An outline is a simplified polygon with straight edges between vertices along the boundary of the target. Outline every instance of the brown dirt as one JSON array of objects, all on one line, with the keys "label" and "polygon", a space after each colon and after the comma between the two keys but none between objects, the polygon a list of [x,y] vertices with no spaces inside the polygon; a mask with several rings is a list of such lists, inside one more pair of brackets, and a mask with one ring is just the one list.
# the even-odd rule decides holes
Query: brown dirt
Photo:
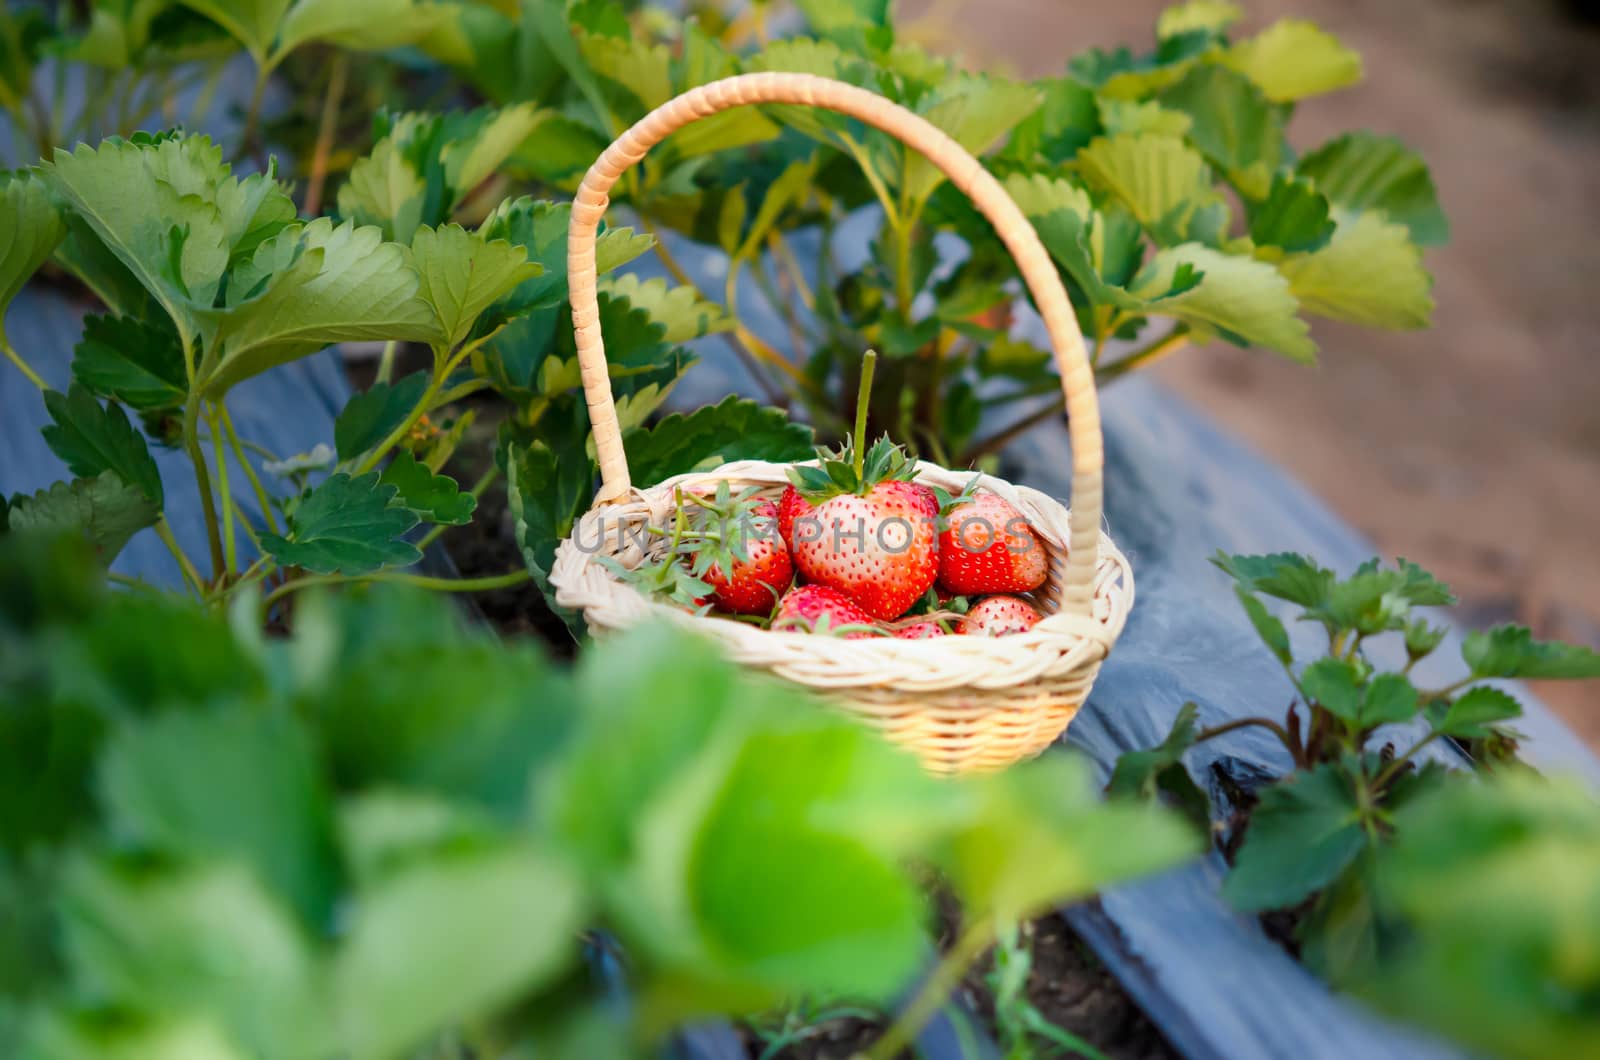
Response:
[{"label": "brown dirt", "polygon": [[[1395,334],[1318,322],[1323,363],[1311,371],[1262,353],[1219,345],[1178,355],[1155,369],[1159,377],[1295,474],[1389,555],[1404,555],[1433,569],[1459,589],[1463,617],[1475,623],[1521,620],[1541,635],[1600,645],[1600,551],[1590,536],[1600,521],[1600,364],[1594,359],[1600,304],[1591,289],[1600,269],[1600,36],[1593,2],[1545,0],[1246,0],[1248,32],[1285,15],[1314,19],[1365,55],[1367,79],[1354,89],[1303,104],[1290,130],[1297,146],[1306,150],[1345,129],[1365,128],[1402,137],[1428,159],[1455,234],[1451,243],[1428,254],[1438,304],[1432,331]],[[1034,0],[952,0],[906,4],[906,15],[929,14],[935,46],[960,49],[975,62],[1035,75],[1062,70],[1067,56],[1087,46],[1150,41],[1161,0],[1082,5]],[[1593,746],[1600,746],[1600,712],[1589,709],[1590,689],[1544,682],[1537,690]]]}]

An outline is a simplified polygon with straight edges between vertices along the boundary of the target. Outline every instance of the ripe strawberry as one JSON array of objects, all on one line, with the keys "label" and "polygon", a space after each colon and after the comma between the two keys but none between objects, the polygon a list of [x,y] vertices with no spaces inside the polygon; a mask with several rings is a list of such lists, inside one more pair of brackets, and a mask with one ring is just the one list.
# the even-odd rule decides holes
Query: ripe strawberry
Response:
[{"label": "ripe strawberry", "polygon": [[976,603],[960,621],[957,627],[957,634],[988,636],[1001,636],[1028,631],[1043,618],[1030,603],[1015,596],[1000,595],[988,597]]},{"label": "ripe strawberry", "polygon": [[937,499],[931,488],[909,481],[915,470],[902,451],[884,438],[852,463],[842,459],[826,459],[821,467],[796,467],[790,473],[801,499],[815,506],[812,512],[798,515],[792,525],[794,562],[808,580],[845,592],[871,616],[885,621],[900,617],[929,590],[937,574]]},{"label": "ripe strawberry", "polygon": [[835,589],[821,585],[806,585],[793,588],[781,598],[772,622],[772,629],[813,633],[830,633],[849,626],[841,635],[846,639],[856,639],[880,635],[872,618],[847,596]]},{"label": "ripe strawberry", "polygon": [[798,516],[811,513],[814,507],[791,484],[786,486],[779,500],[777,507],[778,531],[786,546],[792,551],[794,545],[793,536],[793,523]]},{"label": "ripe strawberry", "polygon": [[897,639],[928,639],[948,635],[946,629],[937,622],[930,620],[923,620],[902,627],[893,634]]},{"label": "ripe strawberry", "polygon": [[702,549],[699,553],[707,564],[698,574],[712,590],[712,599],[722,609],[736,614],[769,615],[775,603],[792,585],[794,574],[793,564],[787,545],[774,533],[778,507],[770,501],[761,501],[723,521],[724,532],[735,539],[719,543],[723,547]]},{"label": "ripe strawberry", "polygon": [[1028,592],[1042,585],[1047,575],[1048,557],[1038,537],[1015,507],[994,493],[980,493],[958,499],[945,515],[945,528],[939,538],[939,585],[955,594],[1005,593]]}]

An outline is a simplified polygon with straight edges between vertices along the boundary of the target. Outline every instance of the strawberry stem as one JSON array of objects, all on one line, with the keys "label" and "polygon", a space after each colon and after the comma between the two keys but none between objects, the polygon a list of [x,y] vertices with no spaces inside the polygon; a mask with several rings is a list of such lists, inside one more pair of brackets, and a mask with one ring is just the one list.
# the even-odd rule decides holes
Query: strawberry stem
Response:
[{"label": "strawberry stem", "polygon": [[869,349],[864,354],[861,371],[853,437],[853,458],[855,475],[858,482],[862,482],[864,471],[864,460],[866,448],[866,435],[869,400],[877,356],[874,350]]}]

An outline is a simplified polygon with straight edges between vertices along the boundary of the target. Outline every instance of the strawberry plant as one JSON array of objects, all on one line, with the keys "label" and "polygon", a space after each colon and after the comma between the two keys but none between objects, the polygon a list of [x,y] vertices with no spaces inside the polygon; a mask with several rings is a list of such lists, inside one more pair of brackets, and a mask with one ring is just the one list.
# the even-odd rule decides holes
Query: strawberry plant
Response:
[{"label": "strawberry plant", "polygon": [[[676,1027],[714,1013],[758,1014],[797,996],[847,997],[886,1011],[929,956],[932,915],[919,879],[936,870],[960,896],[972,929],[958,954],[971,955],[1004,922],[1188,857],[1196,837],[1168,811],[1098,802],[1086,763],[1061,755],[992,777],[941,783],[860,726],[817,708],[798,690],[743,673],[705,644],[660,626],[596,648],[575,670],[553,666],[533,646],[464,627],[440,599],[396,586],[304,598],[294,635],[267,639],[243,599],[234,620],[171,594],[107,593],[78,540],[20,532],[0,539],[0,749],[10,779],[0,804],[0,1053],[31,1058],[307,1057],[638,1056]],[[583,959],[608,943],[621,943],[634,1004],[620,1009]],[[889,1033],[902,1042],[944,998],[927,992]]]},{"label": "strawberry plant", "polygon": [[[1551,892],[1548,910],[1538,900],[1546,884],[1533,860],[1495,883],[1488,876],[1522,857],[1518,842],[1534,852],[1573,846],[1573,858],[1585,857],[1597,818],[1590,799],[1529,778],[1516,758],[1519,702],[1494,680],[1600,678],[1600,653],[1580,646],[1534,640],[1526,627],[1507,625],[1465,635],[1460,646],[1466,675],[1439,688],[1417,688],[1412,670],[1439,648],[1448,633],[1419,609],[1454,603],[1450,589],[1414,563],[1365,564],[1344,579],[1301,554],[1219,556],[1213,562],[1233,578],[1238,599],[1266,647],[1282,665],[1293,699],[1283,719],[1250,716],[1202,729],[1195,704],[1185,704],[1161,745],[1121,756],[1107,788],[1115,797],[1171,799],[1202,823],[1210,819],[1208,797],[1183,764],[1184,753],[1199,743],[1247,726],[1262,729],[1280,741],[1293,771],[1254,792],[1239,792],[1221,842],[1232,864],[1222,892],[1242,912],[1291,912],[1299,956],[1335,983],[1381,1000],[1385,1006],[1515,1055],[1544,1055],[1528,1046],[1531,1040],[1562,1040],[1578,1011],[1550,992],[1593,989],[1592,965],[1566,966],[1547,949],[1526,952],[1516,926],[1493,922],[1527,916],[1532,940],[1571,894]],[[1262,598],[1289,603],[1326,636],[1324,651],[1297,658],[1287,627]],[[1501,1024],[1466,999],[1487,998],[1498,988],[1500,960],[1520,997],[1503,1005],[1528,1008],[1529,1027],[1500,1007]],[[1453,769],[1421,752],[1438,741],[1455,744],[1471,768]],[[1520,913],[1500,905],[1515,885]],[[1448,974],[1442,970],[1459,959],[1469,961]],[[1462,956],[1479,943],[1488,950]]]}]

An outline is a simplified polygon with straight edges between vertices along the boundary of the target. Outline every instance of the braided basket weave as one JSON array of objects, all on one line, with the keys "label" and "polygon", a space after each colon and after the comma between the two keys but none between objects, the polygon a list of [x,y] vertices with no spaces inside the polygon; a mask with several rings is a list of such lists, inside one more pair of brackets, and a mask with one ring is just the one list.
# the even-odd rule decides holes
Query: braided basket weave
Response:
[{"label": "braided basket weave", "polygon": [[[815,690],[919,754],[926,767],[942,774],[999,768],[1039,753],[1060,736],[1083,702],[1133,603],[1133,579],[1127,560],[1100,530],[1103,450],[1097,399],[1081,333],[1055,268],[1022,211],[972,155],[924,119],[865,89],[808,74],[761,73],[736,76],[695,88],[657,108],[620,136],[590,168],[574,200],[568,243],[570,296],[581,372],[603,482],[594,505],[558,550],[550,577],[559,605],[581,611],[596,635],[654,620],[680,623],[718,641],[731,658]],[[1029,632],[1002,637],[879,638],[849,639],[768,630],[726,619],[699,616],[649,598],[616,579],[600,560],[608,556],[631,568],[665,547],[659,536],[642,533],[642,523],[664,528],[673,520],[675,490],[710,492],[723,480],[736,492],[753,486],[775,500],[787,482],[784,465],[753,461],[729,463],[708,472],[684,474],[643,490],[631,486],[598,323],[595,242],[611,186],[651,147],[694,120],[735,106],[772,103],[810,105],[846,114],[895,137],[933,162],[991,222],[1015,260],[1048,329],[1069,415],[1073,467],[1071,511],[1043,493],[979,474],[977,484],[1011,502],[1031,524],[1050,557],[1048,580],[1033,596],[1045,617]],[[917,481],[958,493],[975,475],[920,462]]]}]

